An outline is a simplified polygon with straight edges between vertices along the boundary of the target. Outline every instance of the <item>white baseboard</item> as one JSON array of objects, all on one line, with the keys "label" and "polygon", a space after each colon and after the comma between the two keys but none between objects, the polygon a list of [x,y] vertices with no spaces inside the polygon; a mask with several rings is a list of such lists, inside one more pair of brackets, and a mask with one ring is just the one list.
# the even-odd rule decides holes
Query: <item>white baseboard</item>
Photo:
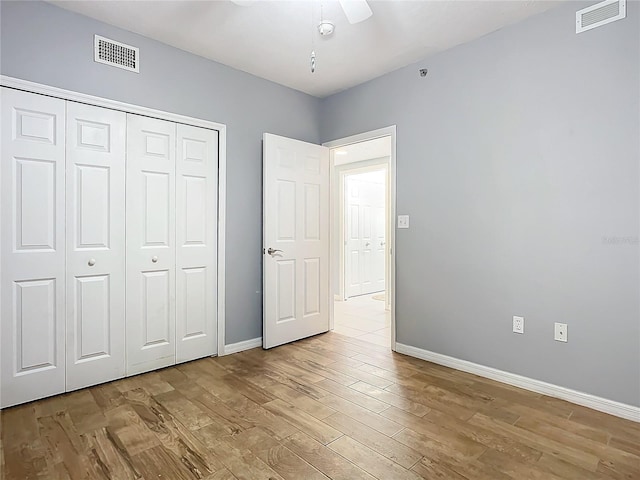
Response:
[{"label": "white baseboard", "polygon": [[224,353],[221,355],[226,355],[236,353],[258,347],[262,347],[262,337],[256,337],[258,338],[251,339],[244,341],[232,344],[225,345],[224,349]]},{"label": "white baseboard", "polygon": [[552,384],[511,373],[437,353],[399,343],[396,343],[396,352],[469,373],[501,382],[528,390],[564,400],[596,410],[640,423],[640,407],[630,405],[611,400]]}]

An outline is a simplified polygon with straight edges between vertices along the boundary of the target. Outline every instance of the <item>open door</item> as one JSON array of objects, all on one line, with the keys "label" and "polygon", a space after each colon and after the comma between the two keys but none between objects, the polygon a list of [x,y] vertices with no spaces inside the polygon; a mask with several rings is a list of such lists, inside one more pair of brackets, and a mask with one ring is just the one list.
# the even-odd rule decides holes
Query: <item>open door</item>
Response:
[{"label": "open door", "polygon": [[328,331],[330,302],[329,281],[329,148],[265,133],[263,141],[263,348],[269,348]]}]

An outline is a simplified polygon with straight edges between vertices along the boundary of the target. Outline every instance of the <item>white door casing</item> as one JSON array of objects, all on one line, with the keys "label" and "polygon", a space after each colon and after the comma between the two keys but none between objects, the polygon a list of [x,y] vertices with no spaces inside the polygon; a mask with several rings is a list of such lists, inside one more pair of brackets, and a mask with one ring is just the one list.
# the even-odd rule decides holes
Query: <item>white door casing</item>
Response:
[{"label": "white door casing", "polygon": [[270,134],[263,134],[263,248],[263,348],[269,348],[327,331],[329,326],[329,149],[324,147]]},{"label": "white door casing", "polygon": [[178,124],[177,129],[176,200],[177,213],[176,218],[176,289],[176,362],[183,362],[215,354],[217,350],[217,297],[216,293],[217,209],[218,131]]},{"label": "white door casing", "polygon": [[126,217],[126,262],[126,306],[127,376],[175,364],[175,271],[176,259],[175,236],[175,177],[176,123],[131,114],[127,114]]},{"label": "white door casing", "polygon": [[65,218],[64,196],[65,188],[65,101],[2,87],[1,96],[1,151],[0,174],[2,185],[2,198],[0,213],[2,270],[1,275],[2,306],[0,327],[2,331],[2,391],[1,406],[6,407],[27,401],[64,392],[65,388]]},{"label": "white door casing", "polygon": [[66,130],[66,167],[67,294],[66,391],[73,390],[123,377],[125,373],[125,156],[126,113],[67,101]]}]

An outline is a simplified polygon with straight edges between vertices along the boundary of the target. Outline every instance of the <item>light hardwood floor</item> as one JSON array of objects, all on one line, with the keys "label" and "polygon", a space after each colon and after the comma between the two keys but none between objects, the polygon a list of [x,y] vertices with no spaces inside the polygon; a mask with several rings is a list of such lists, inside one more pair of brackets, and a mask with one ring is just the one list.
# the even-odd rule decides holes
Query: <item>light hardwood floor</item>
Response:
[{"label": "light hardwood floor", "polygon": [[220,358],[205,359],[4,410],[2,414],[3,479],[216,479],[405,479],[487,480],[640,479],[640,425],[561,401],[401,355],[351,337],[329,333],[267,351],[256,349]]}]

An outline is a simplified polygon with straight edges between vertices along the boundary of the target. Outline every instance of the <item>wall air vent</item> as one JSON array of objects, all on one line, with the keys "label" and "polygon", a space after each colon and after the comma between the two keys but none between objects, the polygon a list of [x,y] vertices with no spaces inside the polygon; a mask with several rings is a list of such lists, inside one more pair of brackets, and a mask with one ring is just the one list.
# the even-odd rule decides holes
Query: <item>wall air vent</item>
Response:
[{"label": "wall air vent", "polygon": [[95,34],[94,43],[94,61],[134,72],[139,73],[139,48],[133,47]]},{"label": "wall air vent", "polygon": [[576,33],[581,33],[594,28],[622,19],[626,17],[626,0],[605,0],[589,7],[583,9],[576,12]]}]

